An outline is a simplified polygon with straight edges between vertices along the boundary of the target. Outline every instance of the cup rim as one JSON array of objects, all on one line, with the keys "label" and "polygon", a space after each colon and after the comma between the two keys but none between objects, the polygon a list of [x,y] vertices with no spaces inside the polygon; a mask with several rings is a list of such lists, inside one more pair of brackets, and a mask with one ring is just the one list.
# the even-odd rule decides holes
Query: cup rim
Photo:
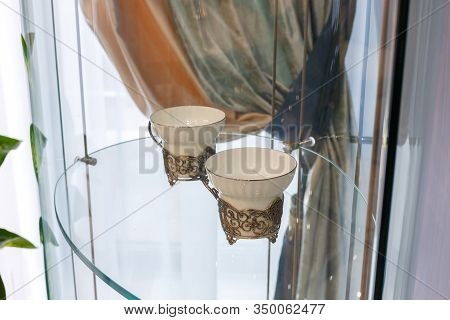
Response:
[{"label": "cup rim", "polygon": [[[152,124],[155,124],[161,126],[172,128],[194,128],[212,125],[217,124],[225,120],[226,116],[224,112],[220,109],[206,106],[192,105],[185,105],[181,106],[177,106],[166,108],[161,109],[154,112],[150,115],[150,120]],[[170,109],[175,109],[175,108],[179,109],[194,108],[199,108],[210,109],[222,113],[222,117],[220,120],[206,124],[189,126],[185,124],[181,120],[177,119],[179,121],[184,124],[179,126],[175,125],[170,125],[159,123],[153,120],[155,115],[161,112],[167,112],[169,108]],[[172,115],[175,119],[176,117]]]},{"label": "cup rim", "polygon": [[[279,178],[290,174],[297,169],[298,163],[296,159],[290,154],[277,150],[269,148],[253,147],[241,147],[239,148],[232,148],[221,151],[216,153],[208,158],[205,163],[204,167],[208,173],[221,178],[229,180],[238,181],[265,181]],[[207,164],[208,160],[222,153],[227,152],[234,150],[238,150],[241,149],[264,149],[269,150],[272,152],[280,153],[288,156],[294,160],[294,165],[293,169],[288,172],[281,175],[275,176],[270,178],[254,179],[243,179],[223,176],[215,173],[210,170],[207,166]]]}]

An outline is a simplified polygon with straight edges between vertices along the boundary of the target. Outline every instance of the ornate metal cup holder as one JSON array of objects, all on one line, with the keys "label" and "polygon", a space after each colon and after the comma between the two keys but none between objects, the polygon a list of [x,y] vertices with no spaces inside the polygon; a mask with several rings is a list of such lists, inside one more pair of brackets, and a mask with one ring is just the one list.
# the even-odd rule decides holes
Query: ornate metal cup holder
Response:
[{"label": "ornate metal cup holder", "polygon": [[204,174],[204,165],[206,161],[210,156],[215,154],[215,150],[209,147],[207,147],[202,153],[201,155],[197,157],[181,155],[180,156],[176,156],[172,154],[165,149],[162,149],[165,169],[168,179],[170,185],[172,186],[178,181],[193,181],[200,180]]},{"label": "ornate metal cup holder", "polygon": [[154,142],[162,149],[165,171],[168,178],[168,183],[172,186],[178,181],[193,181],[200,180],[205,171],[204,169],[204,165],[206,161],[210,156],[215,154],[215,150],[210,147],[206,147],[204,151],[197,157],[185,155],[174,155],[164,148],[162,142],[157,140],[152,131],[152,125],[149,121],[148,130],[150,135]]},{"label": "ornate metal cup holder", "polygon": [[207,176],[203,175],[201,180],[205,186],[212,194],[218,202],[219,213],[221,224],[230,245],[234,244],[238,239],[256,239],[267,238],[274,244],[278,236],[278,232],[280,228],[283,211],[283,197],[276,198],[268,208],[264,210],[249,209],[239,210],[237,209],[219,196],[219,191],[209,185],[209,180]]}]

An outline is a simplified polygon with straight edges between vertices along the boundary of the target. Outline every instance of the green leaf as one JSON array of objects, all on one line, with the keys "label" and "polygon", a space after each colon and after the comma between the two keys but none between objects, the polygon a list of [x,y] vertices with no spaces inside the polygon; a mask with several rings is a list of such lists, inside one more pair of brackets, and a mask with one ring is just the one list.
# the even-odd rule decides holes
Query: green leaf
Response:
[{"label": "green leaf", "polygon": [[39,224],[40,240],[43,245],[45,241],[43,240],[45,239],[44,235],[48,237],[48,242],[49,242],[55,246],[59,246],[59,245],[53,232],[47,222],[41,217],[39,220]]},{"label": "green leaf", "polygon": [[28,75],[30,70],[29,65],[30,67],[29,60],[29,52],[28,48],[27,43],[23,35],[21,35],[21,39],[23,54],[26,67]]},{"label": "green leaf", "polygon": [[0,300],[6,300],[6,292],[3,281],[2,282],[1,274],[0,277]]},{"label": "green leaf", "polygon": [[46,145],[47,139],[39,129],[38,127],[31,123],[30,128],[30,138],[32,153],[33,162],[35,174],[38,180],[40,167],[42,161],[43,151]]},{"label": "green leaf", "polygon": [[15,149],[19,146],[20,142],[20,141],[15,139],[0,135],[0,167],[9,152],[10,151]]},{"label": "green leaf", "polygon": [[5,229],[0,229],[0,249],[4,248],[5,247],[26,248],[31,249],[36,248],[33,244],[24,238],[20,236]]},{"label": "green leaf", "polygon": [[[22,34],[21,37],[21,41],[23,53],[24,60],[26,68],[27,74],[28,79],[30,87],[32,87],[32,81],[30,65],[30,60],[33,48],[35,36],[35,33],[29,32],[31,33],[27,33],[26,39]],[[28,47],[27,41],[28,40],[29,45]]]}]

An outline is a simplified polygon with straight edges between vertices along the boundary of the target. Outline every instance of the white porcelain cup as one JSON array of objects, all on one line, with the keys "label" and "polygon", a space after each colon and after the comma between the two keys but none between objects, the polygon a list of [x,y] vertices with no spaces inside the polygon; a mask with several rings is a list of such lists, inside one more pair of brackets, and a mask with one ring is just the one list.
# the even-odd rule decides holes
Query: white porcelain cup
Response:
[{"label": "white porcelain cup", "polygon": [[[215,108],[200,106],[179,106],[159,110],[153,113],[150,118],[149,131],[155,142],[173,155],[178,156],[183,155],[197,157],[203,153],[207,147],[214,148],[216,139],[218,135],[223,128],[225,123],[225,113]],[[161,140],[159,142],[152,132],[152,126]]]},{"label": "white porcelain cup", "polygon": [[211,157],[206,161],[205,166],[209,179],[217,191],[220,198],[239,210],[253,209],[256,210],[265,210],[278,198],[283,199],[283,192],[290,184],[295,174],[295,170],[297,166],[297,162],[295,158],[286,153],[267,148],[258,148],[248,147],[244,148],[231,149],[219,152]]}]

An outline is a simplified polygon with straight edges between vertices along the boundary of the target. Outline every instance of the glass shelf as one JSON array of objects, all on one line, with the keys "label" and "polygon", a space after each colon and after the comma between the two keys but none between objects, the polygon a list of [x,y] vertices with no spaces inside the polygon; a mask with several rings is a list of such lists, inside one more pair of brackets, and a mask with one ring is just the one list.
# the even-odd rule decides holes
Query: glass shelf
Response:
[{"label": "glass shelf", "polygon": [[[309,256],[298,253],[296,259],[286,259],[289,250],[300,250],[300,246],[329,237],[329,232],[339,232],[338,238],[341,243],[335,253],[349,263],[347,270],[340,270],[327,281],[339,278],[344,291],[353,291],[356,298],[364,249],[364,223],[367,212],[366,200],[348,175],[331,161],[307,148],[300,148],[302,156],[295,178],[284,194],[284,212],[277,242],[270,245],[267,239],[253,240],[240,240],[230,247],[220,224],[216,202],[200,181],[179,182],[170,188],[164,169],[161,151],[149,137],[108,146],[89,155],[97,160],[95,165],[88,165],[80,160],[75,161],[58,180],[55,190],[54,201],[58,224],[65,239],[75,254],[106,286],[98,284],[98,298],[102,298],[102,290],[112,289],[127,299],[263,299],[275,297],[281,281],[297,281],[298,268],[303,268]],[[306,186],[322,174],[331,175],[338,185],[331,196],[335,199],[335,218],[321,211],[322,200],[314,198],[316,191],[306,188],[305,196],[301,202],[302,214],[297,209],[296,196],[300,177]],[[215,151],[242,146],[270,147],[290,153],[299,159],[299,149],[292,150],[281,142],[263,136],[230,134],[222,134]],[[320,219],[325,219],[329,226],[327,231],[308,236]],[[296,237],[298,246],[286,246],[286,239]],[[309,281],[324,281],[319,277],[312,272]],[[325,252],[325,261],[331,261],[336,256]],[[308,170],[309,163],[313,164],[313,170]],[[330,201],[328,196],[322,201]],[[303,218],[297,219],[298,213]]]}]

